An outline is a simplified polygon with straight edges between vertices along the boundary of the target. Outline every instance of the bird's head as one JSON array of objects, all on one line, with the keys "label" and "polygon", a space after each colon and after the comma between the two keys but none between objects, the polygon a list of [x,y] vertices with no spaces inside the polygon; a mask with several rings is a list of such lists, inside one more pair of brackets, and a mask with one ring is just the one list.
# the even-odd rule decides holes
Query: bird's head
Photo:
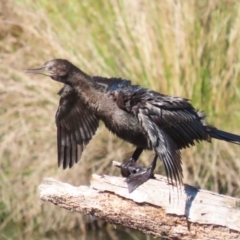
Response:
[{"label": "bird's head", "polygon": [[24,72],[28,73],[41,74],[48,76],[54,80],[60,82],[66,83],[67,80],[70,72],[75,68],[73,64],[72,65],[69,61],[62,59],[55,59],[44,63],[42,67],[34,69],[28,69]]}]

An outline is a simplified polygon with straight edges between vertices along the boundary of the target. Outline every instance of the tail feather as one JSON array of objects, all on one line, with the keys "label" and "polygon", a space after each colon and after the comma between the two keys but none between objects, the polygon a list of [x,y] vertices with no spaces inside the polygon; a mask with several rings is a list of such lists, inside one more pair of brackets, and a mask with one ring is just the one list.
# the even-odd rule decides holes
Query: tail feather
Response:
[{"label": "tail feather", "polygon": [[226,132],[212,127],[209,127],[208,130],[208,132],[211,137],[216,139],[225,141],[237,144],[240,144],[240,136],[238,135]]}]

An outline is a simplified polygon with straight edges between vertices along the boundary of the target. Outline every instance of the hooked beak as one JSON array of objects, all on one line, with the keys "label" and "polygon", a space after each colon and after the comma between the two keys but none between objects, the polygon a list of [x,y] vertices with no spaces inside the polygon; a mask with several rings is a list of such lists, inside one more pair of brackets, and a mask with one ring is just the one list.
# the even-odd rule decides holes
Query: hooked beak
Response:
[{"label": "hooked beak", "polygon": [[39,67],[41,68],[31,69],[26,69],[25,72],[27,73],[42,74],[48,76],[52,77],[50,76],[54,75],[53,71],[51,71],[47,69],[44,67]]}]

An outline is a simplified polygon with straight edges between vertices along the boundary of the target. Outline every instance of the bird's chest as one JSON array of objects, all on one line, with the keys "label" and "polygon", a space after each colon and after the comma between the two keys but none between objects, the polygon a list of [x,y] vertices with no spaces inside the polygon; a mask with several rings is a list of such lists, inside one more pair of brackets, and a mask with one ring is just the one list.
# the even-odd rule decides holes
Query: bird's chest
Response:
[{"label": "bird's chest", "polygon": [[106,127],[112,132],[122,139],[131,143],[139,147],[145,148],[149,148],[147,139],[146,134],[144,130],[135,117],[130,113],[124,111],[120,109],[119,108],[115,103],[112,103],[110,107],[100,109],[100,110],[98,114],[100,119],[104,122]]}]

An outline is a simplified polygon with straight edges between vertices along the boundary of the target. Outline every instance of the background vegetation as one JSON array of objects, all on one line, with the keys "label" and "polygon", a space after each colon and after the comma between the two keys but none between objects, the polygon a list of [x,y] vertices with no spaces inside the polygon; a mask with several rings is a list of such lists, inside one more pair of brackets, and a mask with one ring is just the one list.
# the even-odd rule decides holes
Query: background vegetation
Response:
[{"label": "background vegetation", "polygon": [[[87,148],[81,162],[71,170],[57,169],[56,158],[56,131],[54,121],[54,116],[58,103],[58,98],[56,94],[61,86],[45,77],[28,75],[23,72],[25,68],[41,66],[45,61],[55,58],[67,58],[86,72],[93,75],[118,76],[166,94],[183,96],[191,99],[194,106],[205,111],[208,115],[208,122],[222,129],[240,134],[240,67],[239,63],[240,51],[240,2],[236,0],[208,1],[181,0],[147,1],[110,0],[100,1],[91,0],[51,1],[40,0],[36,1],[24,0],[9,1],[1,0],[0,7],[0,170],[0,239],[10,239],[8,232],[14,227],[14,233],[18,235],[31,235],[37,232],[44,235],[62,230],[70,230],[77,227],[84,233],[95,224],[87,217],[77,215],[57,208],[49,204],[44,204],[39,200],[38,187],[44,177],[49,176],[77,185],[88,184],[92,172],[116,175],[120,173],[111,167],[111,160],[124,161],[133,150],[132,146],[118,139],[101,126],[93,140]],[[183,151],[184,182],[221,193],[240,197],[239,185],[240,147],[235,145],[213,140],[212,144],[202,143],[195,147]],[[142,164],[148,165],[151,153],[144,153],[141,159]],[[159,169],[155,172],[164,173],[159,161]],[[101,221],[96,224],[102,225]]]}]

